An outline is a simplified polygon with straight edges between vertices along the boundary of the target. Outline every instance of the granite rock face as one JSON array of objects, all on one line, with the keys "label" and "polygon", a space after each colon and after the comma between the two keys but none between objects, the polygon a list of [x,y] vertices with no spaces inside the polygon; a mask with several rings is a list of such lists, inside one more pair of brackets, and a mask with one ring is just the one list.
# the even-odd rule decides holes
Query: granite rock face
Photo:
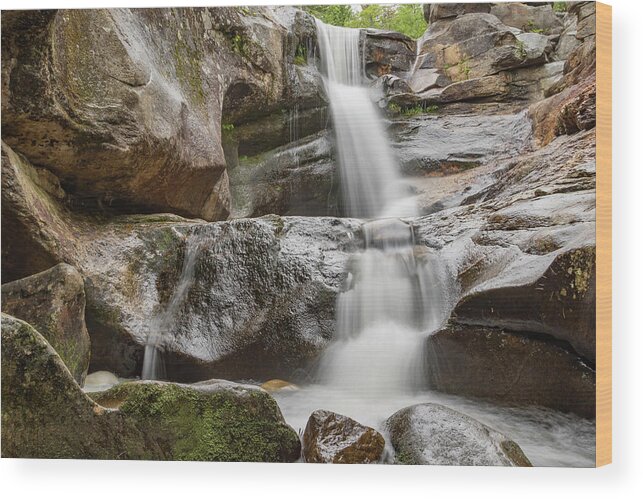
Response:
[{"label": "granite rock face", "polygon": [[42,334],[62,358],[75,380],[82,385],[88,369],[90,358],[90,339],[85,322],[85,296],[83,279],[76,269],[66,264],[59,264],[51,269],[20,280],[2,285],[2,311],[27,322]]}]

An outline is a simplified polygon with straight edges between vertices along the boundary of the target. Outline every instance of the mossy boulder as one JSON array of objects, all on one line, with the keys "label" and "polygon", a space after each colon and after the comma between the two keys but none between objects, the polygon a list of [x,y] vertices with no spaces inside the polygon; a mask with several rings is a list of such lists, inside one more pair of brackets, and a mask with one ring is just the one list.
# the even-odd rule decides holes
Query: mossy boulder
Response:
[{"label": "mossy boulder", "polygon": [[123,459],[150,458],[161,459],[163,455],[155,444],[147,441],[144,434],[133,421],[117,411],[108,410],[92,401],[80,388],[59,356],[47,341],[30,324],[2,313],[2,457],[98,459]]},{"label": "mossy boulder", "polygon": [[85,294],[82,276],[73,266],[62,263],[48,270],[23,279],[2,285],[2,310],[6,313],[26,321],[37,329],[48,341],[60,356],[77,382],[82,385],[88,369],[90,358],[90,338],[85,323]]},{"label": "mossy boulder", "polygon": [[300,443],[297,434],[285,423],[276,403],[268,393],[258,388],[221,381],[211,381],[191,386],[156,382],[127,383],[95,395],[99,404],[82,391],[59,356],[43,336],[24,321],[2,314],[2,457],[106,459],[265,461],[294,461],[299,457]]},{"label": "mossy boulder", "polygon": [[395,463],[400,464],[421,465],[510,466],[531,466],[530,462],[517,444],[502,434],[470,417],[442,405],[429,403],[407,407],[398,411],[385,422],[395,453]]},{"label": "mossy boulder", "polygon": [[219,380],[211,380],[191,385],[149,381],[123,383],[103,393],[91,395],[101,405],[118,410],[122,414],[135,421],[148,437],[159,445],[166,459],[200,461],[228,461],[291,462],[298,459],[301,447],[298,435],[285,422],[275,400],[266,392],[256,387]]},{"label": "mossy boulder", "polygon": [[322,410],[316,410],[310,415],[303,437],[303,456],[308,463],[360,464],[376,463],[380,461],[384,451],[385,441],[382,435],[372,428],[365,426],[350,418],[330,411]]}]

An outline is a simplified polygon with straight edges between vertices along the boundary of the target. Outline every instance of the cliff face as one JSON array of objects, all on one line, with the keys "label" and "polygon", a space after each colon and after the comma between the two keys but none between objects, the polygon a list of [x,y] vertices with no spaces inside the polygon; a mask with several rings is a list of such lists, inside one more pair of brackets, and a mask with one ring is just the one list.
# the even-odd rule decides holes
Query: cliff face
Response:
[{"label": "cliff face", "polygon": [[17,153],[25,156],[31,163],[56,174],[71,203],[85,211],[108,209],[124,213],[166,211],[209,220],[225,219],[230,211],[229,181],[222,143],[222,125],[238,124],[266,116],[297,103],[306,108],[319,99],[318,86],[304,83],[293,62],[299,46],[308,43],[311,27],[301,13],[288,13],[257,8],[82,10],[70,11],[8,12],[3,18],[3,122],[3,141]]}]

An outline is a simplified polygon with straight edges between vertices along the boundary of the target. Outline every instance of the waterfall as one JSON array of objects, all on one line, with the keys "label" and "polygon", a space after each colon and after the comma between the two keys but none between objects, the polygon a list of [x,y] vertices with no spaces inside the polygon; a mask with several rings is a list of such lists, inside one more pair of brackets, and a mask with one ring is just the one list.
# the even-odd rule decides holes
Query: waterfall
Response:
[{"label": "waterfall", "polygon": [[437,266],[418,261],[415,252],[412,226],[396,217],[416,215],[414,200],[407,194],[385,132],[382,119],[369,97],[369,89],[362,85],[362,61],[360,57],[360,30],[325,25],[317,21],[322,70],[335,132],[335,142],[347,215],[370,219],[363,227],[365,250],[352,256],[346,271],[346,290],[338,296],[336,318],[336,339],[320,360],[317,378],[324,385],[349,392],[347,396],[375,402],[384,398],[392,398],[423,387],[425,374],[423,353],[426,334],[439,326],[445,315],[444,293]]},{"label": "waterfall", "polygon": [[145,346],[142,373],[142,379],[151,380],[165,379],[165,367],[162,354],[165,344],[172,336],[172,329],[175,323],[177,315],[193,283],[196,263],[200,248],[198,235],[192,234],[187,239],[185,253],[180,276],[176,287],[165,309],[152,320],[150,329]]},{"label": "waterfall", "polygon": [[335,136],[337,158],[339,162],[344,209],[346,215],[353,217],[370,218],[385,216],[414,216],[416,212],[413,203],[408,201],[402,181],[384,129],[382,119],[369,96],[369,89],[361,84],[363,73],[360,52],[360,30],[327,25],[317,20],[317,29],[324,84],[329,101]]}]

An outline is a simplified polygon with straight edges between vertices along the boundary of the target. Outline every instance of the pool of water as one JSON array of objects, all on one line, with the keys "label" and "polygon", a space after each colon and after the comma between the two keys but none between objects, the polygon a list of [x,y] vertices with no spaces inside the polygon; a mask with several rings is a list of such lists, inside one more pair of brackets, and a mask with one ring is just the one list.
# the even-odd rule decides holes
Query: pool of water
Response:
[{"label": "pool of water", "polygon": [[595,462],[595,423],[573,415],[538,407],[523,408],[498,406],[487,402],[432,392],[422,392],[383,399],[369,396],[356,396],[354,391],[343,391],[318,385],[311,385],[297,390],[282,391],[273,394],[278,403],[287,422],[297,431],[304,430],[310,414],[317,409],[325,409],[350,417],[363,424],[373,427],[387,437],[383,427],[386,419],[400,409],[411,405],[428,402],[441,404],[463,413],[502,433],[519,444],[525,454],[535,466],[593,467]]}]

